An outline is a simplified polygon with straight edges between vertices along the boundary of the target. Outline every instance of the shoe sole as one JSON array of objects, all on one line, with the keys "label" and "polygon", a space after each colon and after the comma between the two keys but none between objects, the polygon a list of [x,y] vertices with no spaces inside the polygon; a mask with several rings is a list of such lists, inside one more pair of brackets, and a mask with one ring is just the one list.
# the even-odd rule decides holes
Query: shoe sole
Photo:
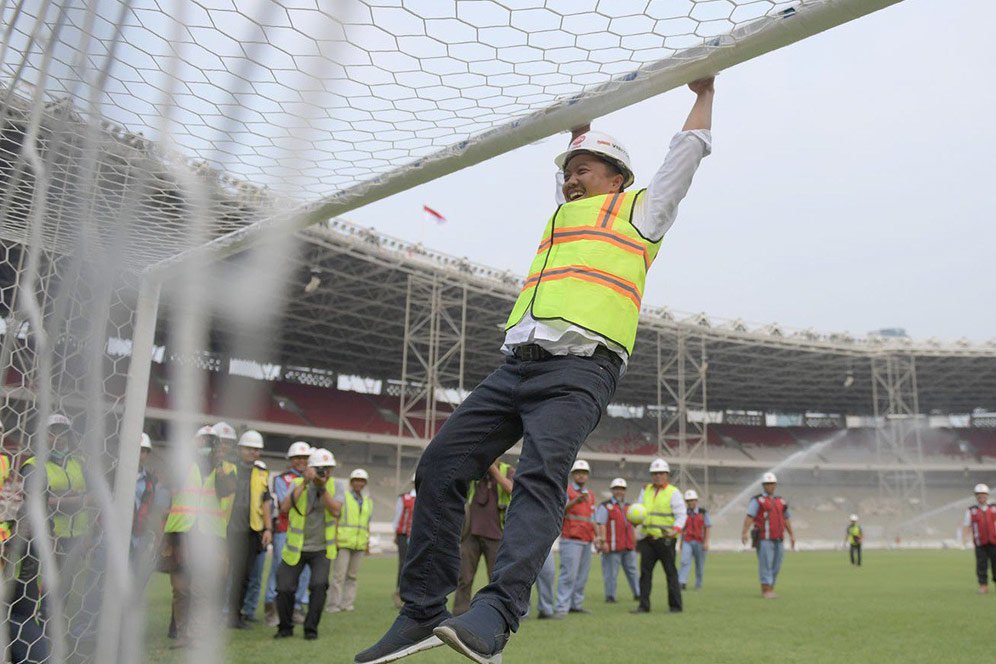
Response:
[{"label": "shoe sole", "polygon": [[377,659],[361,663],[354,659],[354,664],[386,664],[420,652],[434,648],[443,645],[443,642],[434,634],[409,647]]},{"label": "shoe sole", "polygon": [[434,635],[438,637],[446,645],[468,658],[479,664],[501,664],[502,660],[502,652],[492,656],[484,656],[477,653],[462,642],[454,629],[448,626],[438,626],[433,631]]}]

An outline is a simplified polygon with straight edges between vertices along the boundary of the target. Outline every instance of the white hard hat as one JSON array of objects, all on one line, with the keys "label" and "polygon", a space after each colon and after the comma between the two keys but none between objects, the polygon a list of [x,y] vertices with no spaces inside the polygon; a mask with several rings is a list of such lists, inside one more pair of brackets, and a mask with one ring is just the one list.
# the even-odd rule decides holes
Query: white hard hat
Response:
[{"label": "white hard hat", "polygon": [[71,421],[64,414],[58,413],[53,413],[46,419],[46,427],[61,426],[71,428]]},{"label": "white hard hat", "polygon": [[360,480],[369,481],[369,475],[366,470],[358,468],[354,470],[350,473],[349,479],[352,480],[358,479]]},{"label": "white hard hat", "polygon": [[211,425],[206,425],[197,430],[195,436],[198,437],[205,436],[212,437],[216,437],[217,435]]},{"label": "white hard hat", "polygon": [[771,483],[777,483],[777,479],[776,475],[772,472],[766,472],[762,477],[762,484]]},{"label": "white hard hat", "polygon": [[227,422],[222,421],[215,424],[212,428],[214,435],[221,439],[235,441],[237,437],[235,429]]},{"label": "white hard hat", "polygon": [[252,430],[246,430],[241,436],[238,442],[238,446],[254,449],[263,449],[264,447],[262,435],[258,431]]},{"label": "white hard hat", "polygon": [[851,514],[850,517],[850,521],[858,521],[859,519],[857,514]]},{"label": "white hard hat", "polygon": [[686,501],[693,500],[698,500],[699,498],[697,492],[693,489],[687,489],[684,494],[684,498]]},{"label": "white hard hat", "polygon": [[254,466],[262,470],[267,470],[267,465],[263,460],[259,459],[258,459],[254,461]]},{"label": "white hard hat", "polygon": [[554,160],[559,169],[563,169],[571,158],[578,153],[585,152],[594,154],[611,162],[618,167],[624,178],[623,188],[632,185],[635,180],[628,151],[611,136],[602,132],[594,131],[588,131],[573,140],[568,149],[558,155]]},{"label": "white hard hat", "polygon": [[146,433],[142,433],[141,436],[140,449],[147,449],[151,450],[152,446],[150,437]]},{"label": "white hard hat", "polygon": [[657,458],[652,461],[649,471],[651,473],[666,472],[670,473],[670,469],[669,465],[667,461],[661,458]]},{"label": "white hard hat", "polygon": [[571,469],[571,473],[578,471],[590,472],[590,464],[586,461],[581,459],[577,459],[574,463]]},{"label": "white hard hat", "polygon": [[336,462],[334,456],[330,451],[322,448],[317,448],[312,450],[309,456],[308,465],[311,467],[336,467]]},{"label": "white hard hat", "polygon": [[627,488],[627,481],[623,478],[616,478],[611,481],[610,485],[610,489],[615,488]]},{"label": "white hard hat", "polygon": [[301,441],[296,441],[290,445],[286,455],[289,458],[300,456],[310,456],[313,448],[309,443]]},{"label": "white hard hat", "polygon": [[975,486],[974,491],[975,494],[982,493],[989,494],[990,492],[989,486],[983,483],[980,483]]}]

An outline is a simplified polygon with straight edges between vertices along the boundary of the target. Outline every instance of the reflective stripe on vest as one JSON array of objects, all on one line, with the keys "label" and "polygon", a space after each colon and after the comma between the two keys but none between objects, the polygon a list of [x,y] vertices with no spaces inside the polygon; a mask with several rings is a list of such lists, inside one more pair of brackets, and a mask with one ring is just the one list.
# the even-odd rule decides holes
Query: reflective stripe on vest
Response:
[{"label": "reflective stripe on vest", "polygon": [[338,526],[338,547],[353,550],[366,550],[369,540],[369,526],[372,513],[373,502],[370,497],[363,497],[362,508],[354,496],[352,491],[346,491],[345,501]]},{"label": "reflective stripe on vest", "polygon": [[647,510],[647,515],[641,527],[645,535],[652,537],[670,536],[670,529],[674,526],[676,519],[671,507],[672,496],[677,490],[675,486],[669,484],[665,487],[658,490],[651,484],[647,484],[644,489],[642,501]]},{"label": "reflective stripe on vest", "polygon": [[755,526],[759,529],[760,540],[782,540],[784,536],[785,512],[787,505],[781,497],[764,494],[760,494],[754,497],[758,502],[759,507],[754,519]]},{"label": "reflective stripe on vest", "polygon": [[705,509],[697,508],[694,512],[689,509],[684,527],[682,530],[682,537],[684,541],[692,541],[703,542],[705,531]]},{"label": "reflective stripe on vest", "polygon": [[996,507],[989,505],[981,507],[977,504],[969,507],[970,524],[972,528],[974,543],[977,546],[983,546],[991,544],[996,544]]},{"label": "reflective stripe on vest", "polygon": [[657,255],[661,244],[644,239],[631,223],[634,206],[644,189],[633,192],[601,195],[570,202],[560,206],[548,222],[524,286],[506,322],[506,330],[516,326],[528,312],[536,319],[560,319],[593,331],[632,352],[634,345],[647,272]]},{"label": "reflective stripe on vest", "polygon": [[[201,517],[198,521],[199,528],[204,532],[210,533],[222,538],[226,538],[228,522],[230,518],[234,500],[234,493],[219,500],[215,490],[217,473],[217,469],[213,469],[205,480],[201,494]],[[229,475],[238,471],[233,463],[225,461],[222,466],[222,474]]]},{"label": "reflective stripe on vest", "polygon": [[608,519],[606,523],[607,533],[607,542],[610,551],[628,551],[635,549],[635,531],[633,526],[627,518],[629,504],[615,504],[610,499],[602,503],[606,510]]},{"label": "reflective stripe on vest", "polygon": [[[593,521],[595,501],[593,495],[589,490],[585,499],[569,508],[565,514],[562,529],[561,538],[589,542],[594,541],[595,531]],[[568,501],[572,501],[581,494],[570,484],[567,490]]]},{"label": "reflective stripe on vest", "polygon": [[[304,531],[306,524],[308,512],[308,490],[303,490],[299,496],[297,501],[288,514],[288,521],[287,538],[282,553],[281,560],[292,567],[299,562],[304,543]],[[331,560],[336,558],[337,554],[336,538],[337,532],[336,518],[328,510],[324,509],[325,526],[324,530],[326,557]],[[335,478],[329,478],[326,484],[326,488],[334,497],[335,489]],[[291,485],[291,491],[304,483],[303,477],[296,477]]]},{"label": "reflective stripe on vest", "polygon": [[[64,467],[51,461],[46,462],[46,470],[48,491],[58,495],[69,491],[77,493],[86,493],[87,487],[81,464],[74,457],[68,457]],[[82,536],[88,532],[90,523],[89,515],[85,506],[81,506],[74,515],[62,514],[56,506],[55,513],[51,514],[52,534],[56,537],[70,538]],[[23,466],[36,465],[37,457],[30,457]]]}]

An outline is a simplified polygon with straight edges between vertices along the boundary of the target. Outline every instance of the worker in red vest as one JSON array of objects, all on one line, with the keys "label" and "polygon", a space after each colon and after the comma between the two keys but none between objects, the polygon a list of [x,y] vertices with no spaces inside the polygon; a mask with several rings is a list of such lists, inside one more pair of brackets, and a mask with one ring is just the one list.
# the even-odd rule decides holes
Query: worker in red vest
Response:
[{"label": "worker in red vest", "polygon": [[414,487],[414,475],[410,481],[411,489],[399,495],[396,501],[394,516],[392,522],[398,554],[398,570],[396,582],[396,587],[393,597],[395,607],[400,609],[403,605],[399,591],[401,571],[407,553],[408,539],[410,535],[416,497],[416,491]]},{"label": "worker in red vest", "polygon": [[783,539],[786,532],[789,536],[792,548],[796,548],[788,504],[780,497],[775,494],[777,479],[774,473],[766,472],[762,478],[763,492],[753,497],[749,503],[742,529],[742,542],[746,545],[749,538],[749,530],[752,526],[757,529],[758,535],[757,555],[762,596],[766,599],[777,598],[774,589],[784,555]]},{"label": "worker in red vest", "polygon": [[976,569],[980,594],[988,593],[989,589],[987,567],[991,569],[992,577],[996,582],[996,505],[989,504],[989,486],[979,483],[974,488],[976,503],[967,510],[964,521],[965,534],[966,538],[970,535],[975,545],[976,561]]},{"label": "worker in red vest", "polygon": [[637,569],[636,536],[634,527],[627,519],[629,504],[626,500],[627,481],[623,478],[614,478],[610,484],[612,498],[599,504],[594,517],[596,532],[595,546],[602,554],[602,568],[605,599],[606,603],[616,603],[616,591],[619,568],[623,569],[635,600],[639,599],[639,582]]},{"label": "worker in red vest", "polygon": [[562,618],[568,613],[590,613],[583,605],[585,589],[591,565],[592,545],[595,538],[595,527],[594,522],[595,500],[594,495],[586,486],[590,473],[590,465],[586,460],[575,460],[572,469],[572,481],[567,488],[567,500],[560,539],[560,569],[554,618]]},{"label": "worker in red vest", "polygon": [[710,540],[711,520],[705,508],[701,508],[698,504],[699,497],[695,489],[688,489],[684,495],[687,508],[687,517],[684,529],[681,534],[682,545],[681,552],[681,563],[679,571],[679,580],[682,590],[686,589],[693,559],[695,563],[695,590],[702,588],[706,554],[709,550]]}]

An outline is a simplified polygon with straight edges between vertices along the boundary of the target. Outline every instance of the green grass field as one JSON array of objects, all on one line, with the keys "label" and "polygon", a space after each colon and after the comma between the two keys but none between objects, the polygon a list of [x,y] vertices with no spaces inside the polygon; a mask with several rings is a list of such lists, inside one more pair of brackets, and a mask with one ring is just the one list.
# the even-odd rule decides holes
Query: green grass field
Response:
[{"label": "green grass field", "polygon": [[[750,554],[714,554],[708,559],[704,590],[685,593],[685,613],[668,614],[662,573],[658,567],[653,599],[655,613],[631,616],[632,601],[604,604],[599,561],[594,559],[586,603],[593,615],[572,615],[562,621],[525,620],[504,651],[506,663],[646,662],[832,662],[836,664],[991,661],[996,643],[993,633],[996,594],[977,596],[972,551],[869,552],[862,568],[851,568],[844,553],[788,553],[778,586],[779,600],[760,600],[754,557]],[[323,615],[319,640],[305,643],[297,626],[295,639],[273,640],[273,629],[261,625],[228,635],[227,662],[242,664],[270,664],[294,662],[352,662],[352,654],[376,641],[396,615],[391,602],[396,562],[393,558],[373,558],[363,562],[355,613]],[[184,662],[184,655],[170,649],[165,634],[169,616],[168,579],[157,573],[150,586],[149,662],[164,664]],[[470,661],[443,647],[403,660],[418,664]]]}]

